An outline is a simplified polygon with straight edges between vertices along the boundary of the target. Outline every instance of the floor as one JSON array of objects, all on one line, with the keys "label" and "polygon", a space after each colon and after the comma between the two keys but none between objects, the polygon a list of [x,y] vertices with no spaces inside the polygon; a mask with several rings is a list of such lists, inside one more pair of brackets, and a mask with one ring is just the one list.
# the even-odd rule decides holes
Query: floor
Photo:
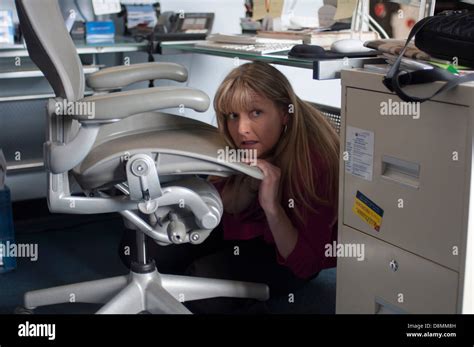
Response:
[{"label": "floor", "polygon": [[[75,215],[52,215],[47,210],[46,201],[40,200],[14,205],[16,243],[29,243],[38,244],[38,261],[32,261],[27,258],[17,258],[17,269],[0,275],[0,314],[13,313],[16,307],[21,305],[23,293],[32,290],[126,274],[128,271],[118,258],[117,249],[123,230],[123,223],[118,214],[107,214],[87,216]],[[319,276],[304,288],[291,297],[272,298],[267,304],[270,313],[304,314],[319,313],[332,315],[335,311],[335,290],[336,274],[335,269],[328,269],[321,272]],[[93,304],[83,304],[75,303],[36,308],[35,313],[55,314],[84,313],[94,313],[100,306]]]}]

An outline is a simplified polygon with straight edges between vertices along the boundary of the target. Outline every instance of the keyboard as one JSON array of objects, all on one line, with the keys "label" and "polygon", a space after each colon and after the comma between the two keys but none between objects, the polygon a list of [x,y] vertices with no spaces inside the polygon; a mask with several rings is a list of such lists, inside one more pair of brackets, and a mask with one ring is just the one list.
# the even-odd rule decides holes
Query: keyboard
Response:
[{"label": "keyboard", "polygon": [[195,44],[195,48],[200,48],[218,50],[230,52],[241,53],[245,53],[258,55],[262,55],[279,52],[288,51],[296,44],[292,43],[267,43],[245,44],[232,44],[203,41]]}]

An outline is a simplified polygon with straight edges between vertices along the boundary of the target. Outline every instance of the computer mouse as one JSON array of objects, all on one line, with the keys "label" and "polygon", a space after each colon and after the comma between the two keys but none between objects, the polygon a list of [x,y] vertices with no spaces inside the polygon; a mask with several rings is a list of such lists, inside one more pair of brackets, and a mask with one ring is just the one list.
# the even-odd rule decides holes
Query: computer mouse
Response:
[{"label": "computer mouse", "polygon": [[356,39],[343,39],[341,40],[335,41],[331,46],[331,50],[332,52],[343,53],[353,53],[366,52],[373,51],[373,49],[368,48],[363,45],[364,42],[360,40]]}]

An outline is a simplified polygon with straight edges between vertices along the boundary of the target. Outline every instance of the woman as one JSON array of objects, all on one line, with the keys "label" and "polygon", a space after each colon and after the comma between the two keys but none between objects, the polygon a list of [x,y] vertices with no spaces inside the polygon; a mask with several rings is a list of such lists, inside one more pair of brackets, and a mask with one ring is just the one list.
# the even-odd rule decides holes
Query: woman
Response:
[{"label": "woman", "polygon": [[[267,283],[270,288],[270,296],[288,295],[316,276],[323,269],[336,266],[336,259],[325,257],[325,245],[330,244],[337,239],[337,197],[338,193],[339,141],[338,135],[326,119],[314,108],[297,97],[285,76],[269,64],[256,62],[240,65],[230,72],[218,89],[214,101],[219,130],[228,146],[234,150],[254,150],[257,154],[256,165],[262,170],[264,178],[260,181],[241,174],[227,178],[210,178],[220,193],[223,201],[224,214],[220,225],[202,245],[194,247],[193,254],[181,247],[180,253],[187,256],[178,258],[189,265],[184,273],[197,276]],[[189,302],[190,309],[199,312],[233,312],[243,304],[236,299],[214,299],[214,306],[208,302],[200,307],[199,302]],[[159,268],[169,257],[161,246],[157,253],[158,269],[165,273],[172,268]]]},{"label": "woman", "polygon": [[274,246],[278,263],[289,268],[296,277],[304,279],[311,278],[324,268],[335,266],[335,259],[324,257],[324,246],[336,239],[335,224],[337,215],[339,138],[329,122],[314,108],[297,97],[285,76],[272,66],[261,62],[252,62],[234,69],[224,80],[217,91],[214,102],[219,129],[229,147],[237,149],[257,150],[257,165],[265,175],[261,182],[247,177],[234,176],[214,183],[222,195],[225,212],[223,222],[225,239],[248,239],[262,236],[265,243]]}]

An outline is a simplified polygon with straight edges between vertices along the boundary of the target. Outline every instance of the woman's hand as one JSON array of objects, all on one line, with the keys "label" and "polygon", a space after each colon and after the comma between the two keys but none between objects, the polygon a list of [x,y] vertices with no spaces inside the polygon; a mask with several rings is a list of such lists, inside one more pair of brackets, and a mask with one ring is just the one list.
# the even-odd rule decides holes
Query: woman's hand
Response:
[{"label": "woman's hand", "polygon": [[259,191],[259,201],[260,205],[265,212],[270,213],[275,213],[279,210],[280,206],[280,201],[278,200],[278,196],[280,180],[281,173],[280,168],[263,159],[257,159],[256,166],[260,168],[264,175],[264,179],[260,182]]},{"label": "woman's hand", "polygon": [[[245,175],[236,175],[229,178],[226,182],[221,193],[221,196],[224,208],[227,213],[234,214],[239,214],[249,207],[250,204],[255,201],[258,193],[258,185],[260,181]],[[257,185],[251,181],[257,181]]]}]

